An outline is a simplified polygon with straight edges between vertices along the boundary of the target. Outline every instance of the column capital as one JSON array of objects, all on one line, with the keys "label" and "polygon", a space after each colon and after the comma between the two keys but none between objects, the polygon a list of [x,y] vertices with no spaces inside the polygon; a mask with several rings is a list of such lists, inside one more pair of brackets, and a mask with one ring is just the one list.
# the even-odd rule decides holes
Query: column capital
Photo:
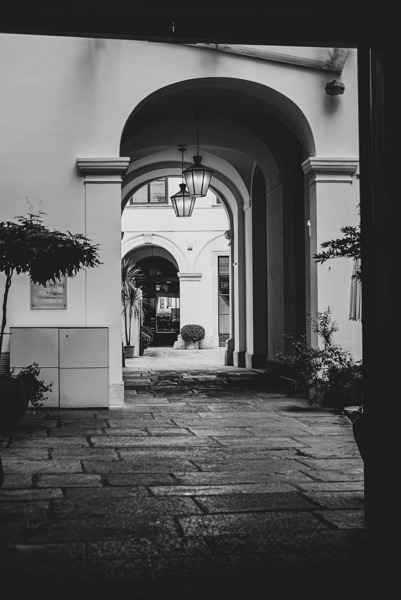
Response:
[{"label": "column capital", "polygon": [[178,272],[177,275],[181,282],[182,281],[199,281],[202,277],[202,273],[184,273]]},{"label": "column capital", "polygon": [[90,180],[97,176],[97,182],[109,178],[113,181],[120,180],[122,175],[127,171],[130,161],[130,157],[111,157],[107,158],[97,157],[95,158],[77,158],[76,163],[78,171],[85,176],[89,176]]},{"label": "column capital", "polygon": [[302,167],[306,176],[309,178],[309,184],[317,182],[343,182],[352,183],[353,178],[355,176],[359,166],[359,161],[357,158],[315,157],[311,157],[302,162]]}]

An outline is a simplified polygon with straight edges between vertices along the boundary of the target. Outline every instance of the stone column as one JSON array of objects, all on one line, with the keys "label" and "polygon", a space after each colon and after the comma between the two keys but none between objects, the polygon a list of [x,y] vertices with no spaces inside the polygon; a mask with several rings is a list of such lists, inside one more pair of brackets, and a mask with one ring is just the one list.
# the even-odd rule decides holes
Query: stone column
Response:
[{"label": "stone column", "polygon": [[[357,158],[330,158],[309,158],[302,164],[309,186],[309,212],[306,216],[306,240],[309,256],[306,261],[308,271],[307,276],[307,290],[311,316],[315,316],[317,312],[325,312],[330,306],[333,320],[337,322],[339,327],[335,341],[345,349],[353,353],[359,348],[361,335],[360,328],[356,331],[354,326],[349,320],[349,298],[353,263],[351,259],[341,258],[327,261],[321,265],[316,263],[312,255],[320,251],[322,242],[342,237],[341,228],[347,225],[357,225],[359,221],[358,209],[359,199],[359,184],[356,175],[359,164]],[[318,344],[317,334],[309,331],[310,338],[314,346]]]},{"label": "stone column", "polygon": [[84,176],[85,234],[94,243],[98,243],[100,259],[103,264],[96,268],[86,270],[86,325],[93,327],[101,326],[109,328],[109,407],[124,405],[124,384],[122,378],[122,343],[121,320],[121,187],[122,177],[129,165],[129,158],[123,157],[113,158],[77,158],[78,172]]},{"label": "stone column", "polygon": [[232,354],[233,365],[237,367],[245,367],[246,338],[247,328],[246,313],[247,315],[246,294],[246,288],[245,241],[246,237],[245,232],[245,213],[246,207],[242,210],[238,210],[237,219],[234,223],[234,228],[235,236],[233,240],[232,253],[233,262],[232,281],[232,291],[233,305],[232,303],[233,319],[234,347]]},{"label": "stone column", "polygon": [[[179,272],[177,273],[180,283],[180,328],[187,324],[199,324],[199,304],[200,300],[199,285],[203,273],[185,273]],[[183,348],[185,345],[180,336],[178,338],[174,345],[175,348]]]},{"label": "stone column", "polygon": [[245,220],[247,232],[246,252],[247,256],[247,274],[246,279],[247,301],[247,350],[245,356],[245,364],[247,368],[265,368],[267,355],[267,252],[266,229],[266,199],[265,188],[261,194],[259,189],[254,192],[251,203],[245,214]]}]

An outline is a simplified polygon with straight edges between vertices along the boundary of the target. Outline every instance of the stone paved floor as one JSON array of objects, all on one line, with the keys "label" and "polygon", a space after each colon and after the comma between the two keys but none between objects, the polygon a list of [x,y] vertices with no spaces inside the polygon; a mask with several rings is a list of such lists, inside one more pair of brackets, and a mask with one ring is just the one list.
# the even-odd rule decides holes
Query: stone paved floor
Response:
[{"label": "stone paved floor", "polygon": [[107,410],[55,410],[29,411],[12,431],[0,431],[0,448],[5,476],[0,493],[0,586],[12,586],[14,600],[35,592],[39,598],[160,600],[181,599],[208,600],[367,599],[370,585],[364,517],[363,465],[353,438],[349,419],[326,408],[311,408],[305,399],[288,397],[270,384],[264,372],[223,366],[224,351],[147,349],[145,356],[125,361],[126,407]]}]

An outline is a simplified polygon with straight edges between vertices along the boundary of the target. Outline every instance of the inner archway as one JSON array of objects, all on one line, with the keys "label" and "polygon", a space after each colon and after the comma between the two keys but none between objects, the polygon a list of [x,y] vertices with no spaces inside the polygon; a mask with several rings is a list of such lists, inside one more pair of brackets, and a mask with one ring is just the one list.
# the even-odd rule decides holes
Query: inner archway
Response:
[{"label": "inner archway", "polygon": [[176,266],[172,260],[154,253],[153,245],[150,250],[151,254],[142,258],[136,262],[136,266],[141,269],[144,275],[142,287],[144,300],[144,307],[143,324],[152,330],[154,346],[172,346],[178,337],[180,329],[180,299],[179,280]]}]

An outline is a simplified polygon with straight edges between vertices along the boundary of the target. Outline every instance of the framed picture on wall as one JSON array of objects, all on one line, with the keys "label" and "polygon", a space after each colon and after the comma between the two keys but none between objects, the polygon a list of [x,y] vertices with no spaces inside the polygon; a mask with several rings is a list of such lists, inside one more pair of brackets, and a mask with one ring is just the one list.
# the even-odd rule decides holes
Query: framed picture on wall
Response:
[{"label": "framed picture on wall", "polygon": [[48,281],[45,285],[35,284],[31,282],[31,309],[67,309],[67,279],[63,278],[60,280],[52,281]]}]

